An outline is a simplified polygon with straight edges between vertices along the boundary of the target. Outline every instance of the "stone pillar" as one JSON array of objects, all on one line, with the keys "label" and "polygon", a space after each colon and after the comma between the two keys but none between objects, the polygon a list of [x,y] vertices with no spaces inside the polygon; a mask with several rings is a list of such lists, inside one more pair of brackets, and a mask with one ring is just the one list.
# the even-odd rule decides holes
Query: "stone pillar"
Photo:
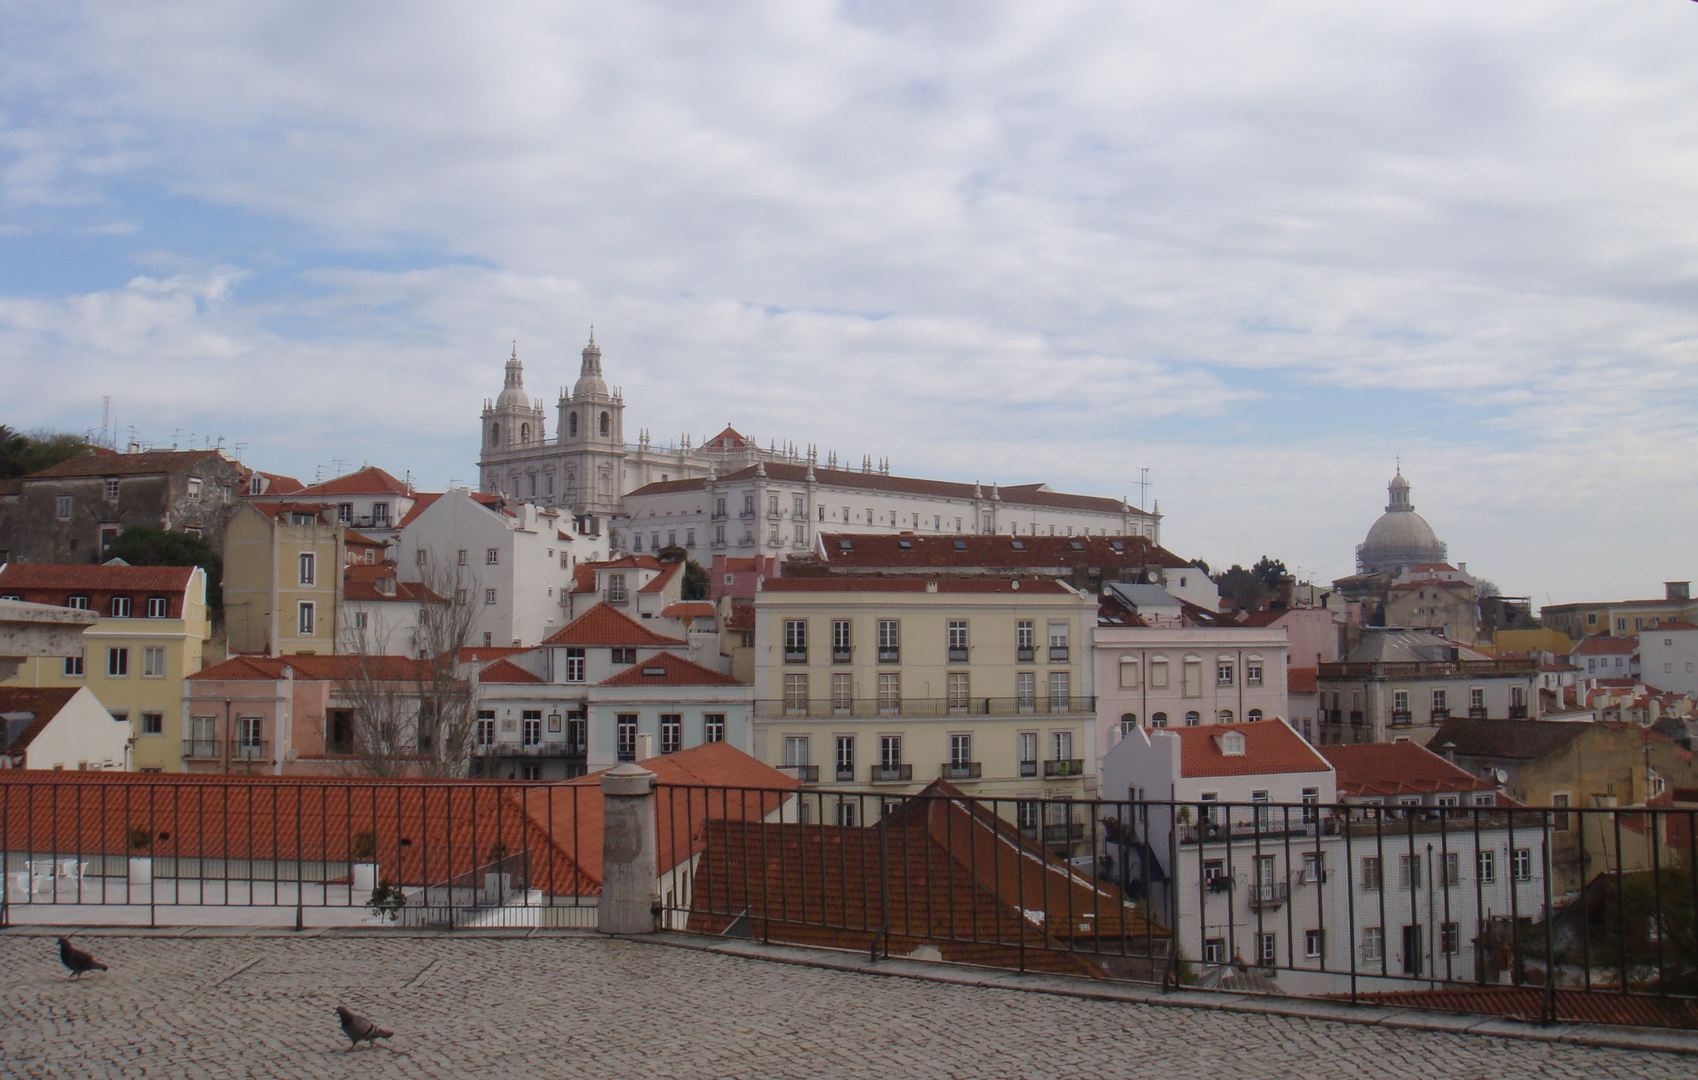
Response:
[{"label": "stone pillar", "polygon": [[602,890],[597,913],[598,931],[611,934],[639,934],[655,932],[657,925],[657,842],[656,837],[655,774],[635,764],[625,763],[605,772],[601,784],[604,801],[603,872]]}]

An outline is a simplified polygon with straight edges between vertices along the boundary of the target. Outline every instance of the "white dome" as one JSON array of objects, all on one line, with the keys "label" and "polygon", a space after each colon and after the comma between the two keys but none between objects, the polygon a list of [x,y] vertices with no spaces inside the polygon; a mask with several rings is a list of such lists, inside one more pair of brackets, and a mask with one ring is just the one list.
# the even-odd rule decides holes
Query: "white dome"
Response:
[{"label": "white dome", "polygon": [[1371,526],[1362,547],[1365,554],[1371,550],[1424,548],[1435,549],[1441,545],[1431,527],[1420,515],[1411,510],[1388,511]]},{"label": "white dome", "polygon": [[510,408],[529,409],[531,404],[524,390],[522,380],[522,364],[516,356],[516,348],[514,355],[506,363],[504,388],[496,399],[496,407],[502,409]]},{"label": "white dome", "polygon": [[1410,484],[1399,472],[1388,485],[1389,501],[1384,513],[1373,525],[1357,551],[1358,573],[1394,572],[1398,569],[1428,563],[1444,563],[1447,558],[1447,550],[1428,523],[1415,511],[1410,496]]},{"label": "white dome", "polygon": [[572,395],[574,399],[580,399],[590,396],[604,398],[608,397],[608,389],[601,373],[601,351],[595,342],[592,331],[589,343],[582,352],[582,362],[580,378],[575,382]]}]

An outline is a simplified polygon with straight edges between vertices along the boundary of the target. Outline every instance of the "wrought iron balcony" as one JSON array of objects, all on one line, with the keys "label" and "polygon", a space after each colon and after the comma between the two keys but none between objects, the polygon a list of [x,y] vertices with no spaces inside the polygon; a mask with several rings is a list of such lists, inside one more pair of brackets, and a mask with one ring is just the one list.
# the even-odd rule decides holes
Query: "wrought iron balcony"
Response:
[{"label": "wrought iron balcony", "polygon": [[1450,710],[1447,708],[1435,708],[1431,710],[1431,721],[1436,724],[1441,724],[1448,721],[1450,717]]},{"label": "wrought iron balcony", "polygon": [[982,762],[950,762],[942,765],[941,772],[943,779],[950,780],[975,780],[981,778]]},{"label": "wrought iron balcony", "polygon": [[879,646],[877,659],[879,663],[900,663],[900,647],[889,647]]},{"label": "wrought iron balcony", "polygon": [[832,663],[837,664],[846,664],[852,662],[852,647],[834,647],[832,651]]},{"label": "wrought iron balcony", "polygon": [[560,741],[548,741],[528,745],[510,742],[498,742],[474,745],[472,752],[475,757],[550,758],[580,758],[586,756],[585,744]]},{"label": "wrought iron balcony", "polygon": [[1249,888],[1247,898],[1250,907],[1254,910],[1266,910],[1277,909],[1289,899],[1289,884],[1284,882],[1255,884]]},{"label": "wrought iron balcony", "polygon": [[1488,708],[1481,706],[1470,706],[1468,710],[1468,718],[1474,720],[1483,720],[1489,718]]},{"label": "wrought iron balcony", "polygon": [[1412,722],[1412,712],[1407,709],[1394,709],[1391,713],[1391,725],[1394,727],[1404,727],[1411,726]]},{"label": "wrought iron balcony", "polygon": [[806,647],[788,647],[784,648],[784,662],[794,664],[806,664],[808,660],[808,651]]},{"label": "wrought iron balcony", "polygon": [[232,743],[230,747],[230,757],[232,761],[258,761],[270,759],[269,742],[262,740],[246,740]]},{"label": "wrought iron balcony", "polygon": [[182,755],[185,760],[215,760],[219,758],[219,739],[184,739],[183,744],[183,750]]},{"label": "wrought iron balcony", "polygon": [[947,651],[947,661],[953,663],[964,663],[969,661],[969,649],[965,647],[949,647]]},{"label": "wrought iron balcony", "polygon": [[819,782],[819,767],[815,765],[784,765],[778,767],[784,771],[793,772],[796,776],[799,782],[806,784]]},{"label": "wrought iron balcony", "polygon": [[1508,710],[1508,719],[1523,720],[1528,718],[1528,707],[1523,703],[1518,705],[1511,705]]},{"label": "wrought iron balcony", "polygon": [[1049,651],[1049,660],[1052,662],[1065,662],[1069,660],[1069,646],[1050,646]]},{"label": "wrought iron balcony", "polygon": [[1049,778],[1068,778],[1083,776],[1083,759],[1053,759],[1044,761],[1044,777]]},{"label": "wrought iron balcony", "polygon": [[1019,763],[1019,775],[1022,777],[1036,777],[1038,774],[1038,762],[1035,760],[1024,760]]},{"label": "wrought iron balcony", "polygon": [[1017,662],[1029,662],[1035,660],[1035,649],[1030,646],[1017,647],[1016,654],[1016,658]]},{"label": "wrought iron balcony", "polygon": [[1057,695],[1028,698],[885,698],[807,698],[757,699],[754,703],[756,718],[765,719],[785,717],[826,719],[845,716],[872,718],[881,716],[940,717],[952,715],[1007,716],[1029,715],[1086,716],[1096,714],[1095,697]]},{"label": "wrought iron balcony", "polygon": [[870,767],[870,781],[874,783],[895,782],[907,782],[912,780],[912,766],[907,764],[897,765],[874,765]]},{"label": "wrought iron balcony", "polygon": [[853,765],[837,765],[834,771],[834,779],[838,782],[853,782],[855,778],[855,771]]}]

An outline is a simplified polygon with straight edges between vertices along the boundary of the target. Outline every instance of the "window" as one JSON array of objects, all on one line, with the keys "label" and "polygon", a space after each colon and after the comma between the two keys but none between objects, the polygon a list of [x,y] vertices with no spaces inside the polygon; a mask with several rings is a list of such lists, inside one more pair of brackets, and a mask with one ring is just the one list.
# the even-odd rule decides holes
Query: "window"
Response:
[{"label": "window", "polygon": [[968,766],[972,761],[971,734],[959,733],[949,735],[949,763],[952,767],[961,768]]},{"label": "window", "polygon": [[618,714],[616,718],[616,759],[621,762],[632,762],[636,760],[637,744],[637,714]]},{"label": "window", "polygon": [[143,652],[144,656],[143,677],[162,678],[166,675],[166,650],[162,647],[144,647]]},{"label": "window", "polygon": [[1209,938],[1205,940],[1203,960],[1205,964],[1218,966],[1226,963],[1226,940],[1222,938]]},{"label": "window", "polygon": [[896,620],[880,620],[877,625],[878,662],[898,662],[900,658],[900,623]]},{"label": "window", "polygon": [[1310,958],[1322,958],[1324,953],[1324,931],[1317,929],[1305,930],[1305,957]]},{"label": "window", "polygon": [[486,605],[495,605],[497,602],[497,590],[494,588],[487,588],[485,591],[485,601]]},{"label": "window", "polygon": [[1217,715],[1216,724],[1231,724],[1234,720],[1234,715],[1231,709],[1226,709],[1217,711]]},{"label": "window", "polygon": [[1049,706],[1051,711],[1065,711],[1071,707],[1070,683],[1070,673],[1063,671],[1049,673]]},{"label": "window", "polygon": [[1442,689],[1435,689],[1431,691],[1431,707],[1433,712],[1440,713],[1446,711],[1447,707],[1447,699],[1446,690]]},{"label": "window", "polygon": [[119,481],[115,479],[106,479],[104,482],[104,492],[106,500],[114,500],[118,498],[119,492]]},{"label": "window", "polygon": [[947,626],[947,639],[948,659],[952,662],[960,662],[968,659],[968,623],[963,620],[950,620]]},{"label": "window", "polygon": [[1060,761],[1071,761],[1073,748],[1072,741],[1072,732],[1067,730],[1052,731],[1052,748],[1053,760]]},{"label": "window", "polygon": [[150,597],[147,602],[146,608],[147,618],[167,618],[169,614],[169,600],[164,597]]},{"label": "window", "polygon": [[1277,964],[1277,953],[1276,934],[1269,932],[1260,932],[1255,935],[1255,951],[1258,964],[1263,967],[1271,967]]},{"label": "window", "polygon": [[1324,863],[1324,853],[1318,852],[1306,852],[1303,856],[1303,865],[1300,880],[1304,884],[1316,884],[1325,882]]},{"label": "window", "polygon": [[660,750],[662,754],[668,754],[675,753],[682,749],[682,718],[680,714],[660,714]]},{"label": "window", "polygon": [[67,677],[82,677],[85,673],[85,657],[84,650],[79,649],[78,653],[64,657],[63,674]]},{"label": "window", "polygon": [[387,527],[389,523],[389,503],[373,503],[372,512],[372,524],[376,527]]},{"label": "window", "polygon": [[633,647],[610,648],[610,662],[615,665],[628,665],[637,663],[637,650]]},{"label": "window", "polygon": [[1122,737],[1128,736],[1137,728],[1138,724],[1137,718],[1135,713],[1128,712],[1121,715],[1119,722],[1119,732]]},{"label": "window", "polygon": [[897,712],[901,705],[901,686],[899,673],[883,672],[878,675],[878,707],[881,712]]},{"label": "window", "polygon": [[567,648],[565,656],[565,682],[580,683],[585,680],[585,648]]},{"label": "window", "polygon": [[1200,713],[1196,711],[1188,711],[1185,715],[1185,727],[1194,727],[1200,725]]},{"label": "window", "polygon": [[1020,766],[1020,776],[1025,777],[1036,776],[1038,761],[1038,734],[1034,732],[1020,732],[1017,736],[1017,755]]},{"label": "window", "polygon": [[1512,877],[1517,882],[1526,882],[1531,880],[1531,860],[1529,848],[1515,848],[1512,854]]},{"label": "window", "polygon": [[1395,713],[1407,713],[1409,710],[1409,699],[1407,690],[1394,690],[1392,697],[1392,707]]},{"label": "window", "polygon": [[1407,891],[1418,886],[1421,882],[1421,864],[1419,855],[1404,854],[1399,856],[1399,890]]},{"label": "window", "polygon": [[1186,656],[1183,661],[1182,680],[1183,678],[1182,695],[1186,697],[1200,697],[1202,693],[1201,684],[1201,658],[1193,656]]},{"label": "window", "polygon": [[857,803],[845,799],[840,801],[835,805],[836,823],[839,827],[851,828],[857,826]]},{"label": "window", "polygon": [[1119,664],[1119,684],[1122,689],[1137,689],[1139,685],[1139,663],[1137,659],[1132,657],[1121,657]]},{"label": "window", "polygon": [[1318,820],[1319,814],[1320,793],[1318,788],[1306,787],[1301,791],[1302,817],[1303,824],[1313,824]]},{"label": "window", "polygon": [[1471,709],[1485,709],[1484,688],[1478,687],[1474,687],[1469,689],[1470,697],[1469,704]]},{"label": "window", "polygon": [[1460,882],[1460,853],[1454,852],[1445,852],[1443,856],[1442,885],[1446,887],[1457,886]]},{"label": "window", "polygon": [[1017,660],[1034,660],[1035,642],[1035,635],[1034,624],[1032,620],[1019,620],[1016,625],[1017,645]]},{"label": "window", "polygon": [[1570,829],[1570,816],[1566,811],[1570,804],[1570,796],[1566,793],[1556,793],[1551,795],[1551,806],[1558,809],[1552,815],[1552,831],[1565,832]]},{"label": "window", "polygon": [[1064,621],[1052,621],[1048,624],[1049,644],[1049,660],[1054,661],[1067,661],[1069,657],[1069,624]]},{"label": "window", "polygon": [[315,603],[308,601],[298,602],[297,619],[297,631],[299,636],[313,636],[315,632],[316,620]]},{"label": "window", "polygon": [[835,737],[834,753],[836,781],[850,781],[854,780],[855,754],[855,738],[851,735],[840,735]]},{"label": "window", "polygon": [[1021,672],[1016,674],[1016,702],[1018,710],[1029,711],[1035,708],[1035,673],[1029,672]]},{"label": "window", "polygon": [[621,604],[627,602],[626,577],[621,573],[610,573],[608,577],[608,599],[610,603]]},{"label": "window", "polygon": [[902,764],[902,737],[898,735],[880,735],[880,767],[884,769],[898,769]]},{"label": "window", "polygon": [[1153,728],[1164,728],[1168,727],[1168,715],[1164,712],[1159,711],[1152,714],[1150,718],[1150,726]]},{"label": "window", "polygon": [[84,595],[73,595],[68,597],[66,606],[72,609],[81,610],[89,610],[90,606],[90,600],[88,596]]},{"label": "window", "polygon": [[1362,862],[1361,884],[1364,891],[1375,891],[1380,889],[1382,884],[1381,861],[1379,857],[1363,857]]},{"label": "window", "polygon": [[685,530],[685,545],[686,549],[693,549],[696,547],[695,528],[689,528]]},{"label": "window", "polygon": [[969,674],[965,672],[949,672],[946,677],[947,695],[947,706],[954,710],[966,710],[970,704]]},{"label": "window", "polygon": [[131,598],[126,596],[114,596],[111,600],[111,616],[115,618],[131,618],[132,606]]},{"label": "window", "polygon": [[1263,682],[1263,666],[1261,658],[1257,656],[1251,656],[1246,660],[1245,671],[1245,678],[1248,686],[1261,686]]},{"label": "window", "polygon": [[500,552],[498,548],[490,548],[486,550],[486,565],[499,565],[500,559]]},{"label": "window", "polygon": [[72,516],[72,497],[67,495],[59,495],[56,500],[56,517],[60,520],[69,520]]},{"label": "window", "polygon": [[1217,661],[1217,686],[1224,687],[1230,687],[1234,685],[1234,663],[1230,660],[1222,659]]},{"label": "window", "polygon": [[127,676],[128,670],[129,649],[124,647],[111,647],[107,649],[108,655],[107,674],[111,677],[120,677]]},{"label": "window", "polygon": [[804,674],[786,674],[784,678],[784,702],[786,711],[805,713],[808,708],[808,676]]},{"label": "window", "polygon": [[1455,922],[1445,922],[1440,924],[1440,936],[1441,954],[1446,955],[1457,955],[1460,951],[1460,931],[1459,924]]},{"label": "window", "polygon": [[428,549],[421,547],[415,551],[415,563],[419,566],[425,566],[429,563]]},{"label": "window", "polygon": [[540,710],[524,710],[522,716],[522,745],[528,747],[538,746],[541,742],[542,715]]},{"label": "window", "polygon": [[1495,850],[1484,849],[1477,852],[1477,861],[1479,881],[1484,884],[1493,884],[1496,880]]},{"label": "window", "polygon": [[703,743],[716,743],[725,741],[725,714],[703,714]]},{"label": "window", "polygon": [[807,624],[805,620],[784,620],[784,659],[786,663],[806,663],[808,658],[807,653]]},{"label": "window", "polygon": [[1262,710],[1258,709],[1250,709],[1246,718],[1248,722],[1261,722],[1264,718],[1264,714]]},{"label": "window", "polygon": [[832,639],[833,663],[845,663],[850,662],[852,655],[852,625],[850,620],[839,620],[832,621]]},{"label": "window", "polygon": [[831,676],[831,702],[833,710],[840,712],[852,709],[853,689],[853,677],[845,673],[836,673]]},{"label": "window", "polygon": [[1384,949],[1383,928],[1377,927],[1364,927],[1362,934],[1362,957],[1363,961],[1377,962],[1384,959]]},{"label": "window", "polygon": [[161,735],[164,731],[164,714],[160,712],[141,712],[141,733],[149,735]]},{"label": "window", "polygon": [[237,717],[237,732],[238,740],[236,757],[240,760],[253,760],[259,757],[263,748],[263,718],[255,716]]},{"label": "window", "polygon": [[1149,681],[1151,689],[1164,689],[1168,687],[1168,660],[1164,657],[1155,657],[1150,660]]}]

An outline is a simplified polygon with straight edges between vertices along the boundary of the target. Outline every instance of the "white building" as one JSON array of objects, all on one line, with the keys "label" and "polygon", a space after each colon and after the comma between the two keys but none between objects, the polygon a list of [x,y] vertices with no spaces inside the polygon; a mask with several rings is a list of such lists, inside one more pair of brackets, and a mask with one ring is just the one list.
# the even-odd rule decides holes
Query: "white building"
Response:
[{"label": "white building", "polygon": [[129,770],[130,764],[131,721],[115,719],[88,688],[37,688],[0,686],[0,767],[54,770]]},{"label": "white building", "polygon": [[599,603],[536,648],[497,659],[479,671],[479,719],[474,752],[479,774],[520,779],[555,779],[714,742],[726,742],[747,753],[752,747],[752,687],[682,657],[687,642],[660,634],[605,603]]},{"label": "white building", "polygon": [[864,458],[861,469],[838,468],[834,453],[821,465],[817,451],[789,445],[763,449],[730,427],[695,447],[687,436],[665,449],[655,447],[644,432],[632,445],[623,434],[623,395],[604,380],[601,351],[592,338],[582,354],[580,376],[570,391],[560,390],[554,437],[549,437],[543,404],[528,397],[517,352],[506,363],[505,385],[498,398],[484,402],[480,443],[480,483],[483,493],[567,508],[593,532],[617,517],[614,550],[644,553],[677,543],[706,565],[706,552],[780,555],[808,551],[816,527],[838,532],[1002,533],[1012,535],[1142,535],[1159,542],[1159,513],[1142,511],[1121,500],[1058,493],[1041,484],[999,487],[890,476],[887,463]]},{"label": "white building", "polygon": [[1487,784],[1410,743],[1325,748],[1336,760],[1324,758],[1285,723],[1265,723],[1135,733],[1121,742],[1103,763],[1105,794],[1134,802],[1117,858],[1160,911],[1175,919],[1181,956],[1224,986],[1235,969],[1262,969],[1284,992],[1309,995],[1425,988],[1449,981],[1473,981],[1507,951],[1509,927],[1518,919],[1545,917],[1539,816],[1511,818]]},{"label": "white building", "polygon": [[388,541],[395,537],[403,520],[413,508],[419,497],[410,484],[394,477],[381,468],[366,466],[354,472],[303,488],[286,496],[289,502],[334,507],[336,525],[359,530],[373,538]]},{"label": "white building", "polygon": [[423,656],[430,643],[417,639],[423,605],[447,603],[446,599],[419,582],[398,580],[398,567],[391,563],[349,565],[344,569],[336,651],[344,654]]},{"label": "white building", "polygon": [[583,563],[605,560],[607,552],[600,537],[580,532],[570,514],[524,502],[514,506],[476,496],[461,487],[437,497],[411,514],[396,544],[399,574],[420,582],[457,604],[471,604],[479,609],[470,644],[526,647],[535,645],[569,621],[570,596],[576,570]]},{"label": "white building", "polygon": [[1637,638],[1640,677],[1644,683],[1660,691],[1698,696],[1698,625],[1681,620],[1666,620],[1640,632]]},{"label": "white building", "polygon": [[1116,741],[1135,728],[1171,728],[1289,718],[1287,670],[1288,637],[1283,627],[1205,627],[1168,625],[1155,627],[1098,626],[1095,632],[1094,660],[1097,686],[1099,752],[1106,754]]}]

